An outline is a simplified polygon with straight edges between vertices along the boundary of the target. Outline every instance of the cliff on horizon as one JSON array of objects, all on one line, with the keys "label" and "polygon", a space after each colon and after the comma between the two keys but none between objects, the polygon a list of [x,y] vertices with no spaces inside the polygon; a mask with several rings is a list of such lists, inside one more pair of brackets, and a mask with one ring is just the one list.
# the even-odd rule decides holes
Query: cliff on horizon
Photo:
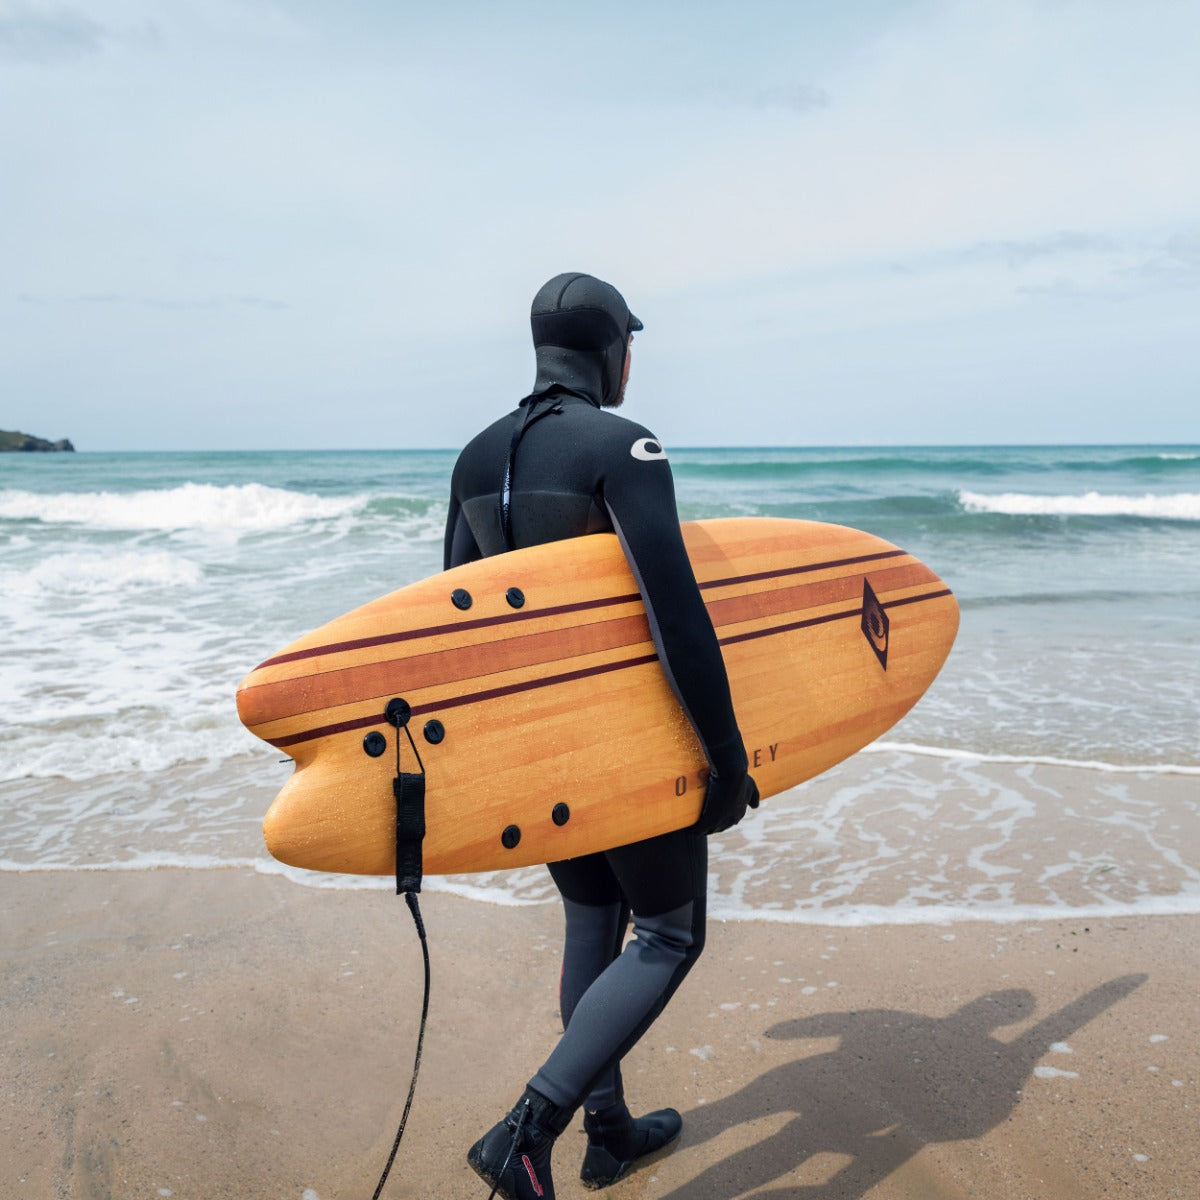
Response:
[{"label": "cliff on horizon", "polygon": [[69,439],[64,438],[54,442],[21,432],[0,430],[0,452],[14,451],[35,452],[74,452],[75,448]]}]

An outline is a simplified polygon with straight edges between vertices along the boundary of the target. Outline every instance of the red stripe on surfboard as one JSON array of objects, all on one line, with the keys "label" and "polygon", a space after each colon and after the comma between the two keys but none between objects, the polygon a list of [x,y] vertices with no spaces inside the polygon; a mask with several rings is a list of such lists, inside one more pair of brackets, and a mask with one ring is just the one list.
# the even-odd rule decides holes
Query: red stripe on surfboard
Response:
[{"label": "red stripe on surfboard", "polygon": [[329,654],[334,654],[444,634],[478,629],[541,618],[566,614],[638,601],[642,598],[638,592],[626,595],[599,599],[526,612],[519,612],[469,620],[329,644],[279,655],[264,661],[257,669]]},{"label": "red stripe on surfboard", "polygon": [[[411,707],[413,717],[507,696],[657,662],[659,656],[655,653],[487,690]],[[861,618],[862,605],[852,609],[718,639],[722,646],[754,640],[846,619]],[[308,741],[345,732],[388,724],[383,713],[344,721],[276,739],[267,739],[276,747],[282,749]],[[892,601],[883,605],[886,610],[924,601],[952,596],[950,589],[945,589]]]},{"label": "red stripe on surfboard", "polygon": [[[641,600],[640,593],[628,594],[539,609],[468,620],[328,644],[278,655],[260,663],[258,669],[325,655],[337,654],[455,632],[467,631],[620,605]],[[701,591],[710,589],[879,561],[890,558],[908,556],[906,551],[896,549],[876,553],[707,581],[699,584]]]},{"label": "red stripe on surfboard", "polygon": [[891,558],[908,556],[908,552],[900,549],[893,550],[800,566],[776,569],[704,582],[699,585],[702,590],[800,574],[882,560]]},{"label": "red stripe on surfboard", "polygon": [[[491,689],[432,703],[413,706],[411,710],[412,718],[434,711],[439,712],[469,704],[498,698],[625,669],[657,662],[657,653],[613,663],[586,668],[549,677]],[[379,715],[354,719],[274,740],[270,744],[283,748],[316,738],[376,725],[389,724],[385,716]]]},{"label": "red stripe on surfboard", "polygon": [[949,597],[953,595],[951,589],[945,588],[938,591],[899,599],[883,603],[882,607],[886,610],[900,607],[930,599]]},{"label": "red stripe on surfboard", "polygon": [[[807,618],[762,630],[733,635],[718,640],[722,646],[749,641],[765,636],[769,636],[821,625],[843,619],[862,616],[862,606],[848,611],[823,615],[819,617]],[[934,592],[900,599],[881,605],[885,610],[923,601],[952,595],[950,588]]]}]

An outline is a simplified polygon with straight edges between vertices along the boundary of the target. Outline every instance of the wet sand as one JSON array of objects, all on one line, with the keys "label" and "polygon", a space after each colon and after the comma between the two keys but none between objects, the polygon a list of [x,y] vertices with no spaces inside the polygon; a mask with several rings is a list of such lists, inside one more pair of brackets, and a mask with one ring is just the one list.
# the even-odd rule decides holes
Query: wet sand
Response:
[{"label": "wet sand", "polygon": [[[707,952],[668,1010],[626,1062],[627,1090],[635,1108],[674,1104],[685,1116],[678,1146],[607,1192],[615,1200],[757,1196],[786,1200],[1072,1197],[1191,1197],[1200,1155],[1200,1052],[1195,1035],[1200,979],[1200,917],[1160,916],[1100,920],[853,928],[713,922]],[[317,891],[244,870],[0,874],[4,1102],[0,1128],[0,1195],[37,1198],[292,1198],[300,1200],[370,1197],[404,1105],[419,1015],[422,957],[406,906],[386,892]],[[480,1198],[487,1192],[464,1164],[465,1148],[510,1104],[555,1039],[560,918],[555,905],[503,909],[430,892],[422,898],[433,963],[432,1007],[416,1104],[385,1197]],[[576,1176],[584,1138],[578,1127],[565,1134],[554,1158],[559,1195],[586,1195]]]}]

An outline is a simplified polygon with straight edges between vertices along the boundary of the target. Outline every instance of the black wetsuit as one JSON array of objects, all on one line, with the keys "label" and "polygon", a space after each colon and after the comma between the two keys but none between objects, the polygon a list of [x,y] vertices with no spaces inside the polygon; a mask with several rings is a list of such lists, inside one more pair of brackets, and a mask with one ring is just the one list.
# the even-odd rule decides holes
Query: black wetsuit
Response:
[{"label": "black wetsuit", "polygon": [[[515,548],[608,531],[616,531],[641,591],[662,666],[706,753],[713,774],[732,787],[747,779],[747,755],[736,723],[721,653],[682,542],[670,468],[660,443],[648,430],[601,407],[601,400],[611,403],[619,384],[629,329],[641,328],[615,291],[600,292],[600,306],[562,314],[570,289],[595,288],[589,277],[559,276],[535,298],[533,323],[539,373],[532,396],[470,441],[455,466],[445,540],[446,568]],[[529,1085],[562,1109],[603,1109],[621,1098],[619,1061],[660,1012],[704,947],[707,836],[689,828],[611,851],[549,865],[567,914],[560,1004],[565,1034]],[[601,330],[595,353],[580,351],[592,331],[577,324],[579,311],[595,318]],[[616,341],[605,343],[608,317],[617,308]],[[635,937],[621,951],[631,909]],[[547,311],[539,330],[539,302]]]},{"label": "black wetsuit", "polygon": [[[511,535],[517,547],[610,530],[617,532],[644,597],[662,664],[716,771],[724,776],[746,772],[746,757],[734,715],[717,640],[693,577],[680,534],[671,470],[659,444],[650,432],[578,395],[561,393],[524,405],[487,428],[466,447],[455,466],[445,546],[446,567],[504,551],[500,495],[514,433],[525,423],[511,471]],[[685,830],[615,851],[550,865],[568,915],[560,1004],[566,1035],[531,1085],[558,1104],[604,1108],[621,1095],[616,1063],[661,1010],[703,948],[707,862],[705,835]],[[634,914],[637,953],[618,956],[624,933],[626,899]]]},{"label": "black wetsuit", "polygon": [[661,446],[649,431],[575,394],[559,394],[537,402],[527,401],[478,435],[462,452],[454,471],[445,549],[446,568],[507,550],[500,526],[501,486],[513,436],[526,423],[514,458],[510,510],[513,547],[524,547],[596,532],[616,531],[643,596],[664,669],[712,764],[720,775],[746,770],[746,761],[727,686],[720,649],[691,570],[680,532],[671,470]]}]

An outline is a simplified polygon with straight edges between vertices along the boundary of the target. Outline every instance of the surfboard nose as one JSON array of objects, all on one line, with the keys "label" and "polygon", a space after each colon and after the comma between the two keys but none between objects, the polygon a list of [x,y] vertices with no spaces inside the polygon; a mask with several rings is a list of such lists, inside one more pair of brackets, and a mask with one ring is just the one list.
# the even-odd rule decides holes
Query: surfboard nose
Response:
[{"label": "surfboard nose", "polygon": [[236,692],[236,705],[239,719],[249,731],[269,744],[283,748],[287,743],[282,741],[306,710],[311,681],[305,677],[291,678],[276,665],[269,661],[253,669],[242,681]]},{"label": "surfboard nose", "polygon": [[251,671],[239,684],[236,695],[236,702],[239,718],[245,727],[258,736],[262,736],[257,730],[284,714],[274,711],[277,706],[273,703],[274,691],[261,666]]}]

